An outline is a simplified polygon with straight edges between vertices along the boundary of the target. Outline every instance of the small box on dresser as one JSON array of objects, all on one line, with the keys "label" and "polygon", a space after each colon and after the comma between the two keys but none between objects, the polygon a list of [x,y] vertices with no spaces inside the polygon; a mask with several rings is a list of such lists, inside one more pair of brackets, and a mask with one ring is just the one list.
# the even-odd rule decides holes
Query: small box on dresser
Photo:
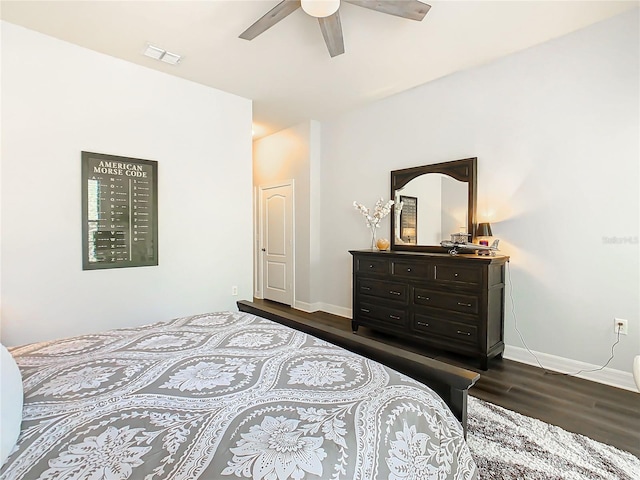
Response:
[{"label": "small box on dresser", "polygon": [[353,257],[353,303],[352,328],[355,333],[360,325],[423,343],[425,346],[479,358],[481,368],[486,371],[490,358],[503,355],[504,347],[504,309],[505,265],[509,258],[505,256],[449,255],[445,253],[382,252],[363,250],[350,252]]}]

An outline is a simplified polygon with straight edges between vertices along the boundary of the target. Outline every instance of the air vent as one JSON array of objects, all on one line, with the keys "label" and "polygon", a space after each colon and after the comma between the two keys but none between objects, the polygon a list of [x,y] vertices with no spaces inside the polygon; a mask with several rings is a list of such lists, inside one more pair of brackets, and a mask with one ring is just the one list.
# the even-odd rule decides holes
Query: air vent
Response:
[{"label": "air vent", "polygon": [[146,44],[148,45],[143,53],[144,55],[154,59],[159,60],[172,65],[176,65],[182,60],[182,56],[169,52],[161,48],[154,46],[150,44]]}]

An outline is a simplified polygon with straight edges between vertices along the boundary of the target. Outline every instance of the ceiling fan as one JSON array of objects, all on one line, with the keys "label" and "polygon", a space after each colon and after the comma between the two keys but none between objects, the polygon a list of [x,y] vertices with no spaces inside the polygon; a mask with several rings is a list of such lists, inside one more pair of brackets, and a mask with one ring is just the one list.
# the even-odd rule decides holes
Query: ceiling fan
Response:
[{"label": "ceiling fan", "polygon": [[[296,10],[301,7],[308,14],[317,18],[331,58],[344,53],[344,43],[339,13],[340,0],[283,0],[238,36],[243,39],[251,40],[267,30]],[[343,0],[345,2],[384,13],[418,21],[422,20],[431,7],[421,1],[415,0]]]}]

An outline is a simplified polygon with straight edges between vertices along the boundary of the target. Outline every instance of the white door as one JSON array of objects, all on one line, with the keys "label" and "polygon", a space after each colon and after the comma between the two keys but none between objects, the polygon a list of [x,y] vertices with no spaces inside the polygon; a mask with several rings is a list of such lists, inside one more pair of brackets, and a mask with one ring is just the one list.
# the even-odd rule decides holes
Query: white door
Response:
[{"label": "white door", "polygon": [[264,298],[292,306],[293,298],[293,263],[294,259],[293,250],[294,246],[293,237],[293,183],[288,183],[275,186],[260,188],[262,229],[260,253],[262,257],[262,281]]}]

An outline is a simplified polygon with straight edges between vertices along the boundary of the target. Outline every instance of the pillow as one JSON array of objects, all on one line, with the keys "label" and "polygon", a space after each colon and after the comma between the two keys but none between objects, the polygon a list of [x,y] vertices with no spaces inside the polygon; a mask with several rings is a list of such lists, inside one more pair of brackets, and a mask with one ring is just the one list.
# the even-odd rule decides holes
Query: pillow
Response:
[{"label": "pillow", "polygon": [[0,466],[4,463],[16,444],[20,431],[22,419],[23,397],[23,387],[21,374],[13,357],[4,345],[0,344],[0,423],[1,427],[0,438]]}]

